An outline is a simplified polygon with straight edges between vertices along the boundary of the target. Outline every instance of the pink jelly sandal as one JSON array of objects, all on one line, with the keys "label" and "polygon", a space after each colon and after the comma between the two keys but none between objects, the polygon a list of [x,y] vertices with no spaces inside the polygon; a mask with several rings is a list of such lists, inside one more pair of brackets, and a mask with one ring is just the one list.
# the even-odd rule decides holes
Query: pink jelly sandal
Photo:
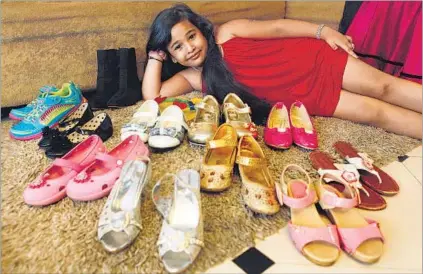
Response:
[{"label": "pink jelly sandal", "polygon": [[67,194],[71,199],[79,201],[88,201],[101,198],[109,194],[120,174],[122,167],[126,161],[134,160],[139,156],[149,156],[149,152],[148,149],[138,135],[131,135],[124,140],[108,153],[98,153],[94,162],[82,171],[70,181],[67,187]]},{"label": "pink jelly sandal", "polygon": [[[291,164],[285,167],[280,178],[282,189],[277,188],[278,198],[280,202],[291,208],[291,219],[288,225],[288,229],[290,236],[296,247],[306,258],[315,264],[325,266],[332,265],[338,259],[340,252],[340,248],[338,234],[335,226],[330,224],[329,220],[323,219],[319,214],[316,208],[317,196],[312,184],[309,176],[305,170],[299,166]],[[290,180],[287,184],[284,178],[285,172],[289,169],[294,169],[306,174],[307,182],[300,179]]]},{"label": "pink jelly sandal", "polygon": [[317,189],[320,200],[319,203],[322,208],[327,211],[330,218],[337,227],[342,249],[355,259],[361,262],[368,263],[373,263],[380,259],[383,252],[383,245],[384,239],[380,230],[379,225],[375,221],[365,218],[354,208],[358,202],[358,197],[356,191],[353,191],[349,184],[345,183],[345,188],[343,194],[331,186],[323,183],[324,179],[334,179],[335,175],[328,173],[322,173]]},{"label": "pink jelly sandal", "polygon": [[61,158],[56,158],[51,165],[32,182],[28,185],[23,194],[25,203],[35,206],[43,206],[51,204],[63,199],[66,195],[66,189],[69,181],[75,177],[79,172],[92,163],[95,159],[96,153],[107,151],[101,139],[96,135],[92,135],[84,141],[79,144]]}]

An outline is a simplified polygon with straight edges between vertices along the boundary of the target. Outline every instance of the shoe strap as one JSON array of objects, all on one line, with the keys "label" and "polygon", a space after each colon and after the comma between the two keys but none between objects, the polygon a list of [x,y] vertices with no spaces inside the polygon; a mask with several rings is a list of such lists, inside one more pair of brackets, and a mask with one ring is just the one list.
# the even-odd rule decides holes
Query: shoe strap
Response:
[{"label": "shoe strap", "polygon": [[221,138],[223,139],[211,140],[206,143],[206,147],[209,149],[219,148],[226,147],[235,147],[237,146],[237,142],[238,141],[227,138]]},{"label": "shoe strap", "polygon": [[365,241],[372,239],[379,239],[384,243],[384,238],[382,234],[378,223],[371,219],[365,218],[369,225],[363,227],[355,228],[346,228],[338,227],[338,231],[343,248],[348,254],[353,254],[360,245]]},{"label": "shoe strap", "polygon": [[349,163],[354,165],[357,169],[364,170],[376,176],[378,179],[379,184],[383,183],[378,172],[374,169],[373,164],[374,160],[369,157],[367,153],[358,153],[359,157],[352,157],[346,156],[345,158]]},{"label": "shoe strap", "polygon": [[113,166],[123,166],[124,162],[124,161],[116,157],[112,156],[111,155],[106,153],[98,152],[96,155],[95,159],[98,160],[99,160],[108,164],[110,164]]},{"label": "shoe strap", "polygon": [[243,108],[239,108],[232,103],[226,103],[222,105],[225,112],[226,111],[230,109],[234,109],[237,113],[251,113],[251,111],[250,107],[246,104],[245,103]]},{"label": "shoe strap", "polygon": [[[332,175],[325,178],[325,182],[335,181],[353,188],[356,192],[359,197],[361,189],[369,198],[370,195],[360,182],[360,175],[358,171],[354,165],[350,164],[342,164],[334,163],[334,166],[338,169],[319,169],[318,172],[320,175],[324,174],[328,174]],[[358,198],[360,204],[360,198]]]},{"label": "shoe strap", "polygon": [[69,168],[77,172],[78,173],[82,171],[83,169],[84,168],[80,165],[69,160],[68,160],[61,158],[57,158],[53,161],[53,165],[61,167],[64,167]]},{"label": "shoe strap", "polygon": [[340,242],[338,234],[336,225],[331,224],[327,226],[321,227],[312,227],[300,226],[293,224],[291,220],[288,224],[288,229],[290,236],[294,243],[297,249],[302,253],[304,246],[311,242],[320,241],[331,244],[335,246],[339,249],[340,247]]},{"label": "shoe strap", "polygon": [[198,109],[204,109],[205,111],[214,113],[216,112],[216,108],[214,106],[204,103],[204,101],[201,102],[195,105],[195,108]]},{"label": "shoe strap", "polygon": [[256,158],[244,156],[237,155],[236,159],[236,163],[240,165],[249,166],[265,166],[267,163],[265,159],[263,158]]},{"label": "shoe strap", "polygon": [[[282,192],[277,187],[277,197],[282,206],[284,204],[292,208],[304,208],[308,206],[317,202],[317,196],[310,178],[307,172],[303,168],[299,166],[294,164],[290,164],[285,167],[282,173],[280,178],[280,182],[282,187]],[[298,179],[298,183],[302,183],[306,185],[306,191],[304,196],[300,198],[291,197],[288,193],[288,185],[284,179],[285,173],[288,169],[292,169],[297,170],[305,174],[307,178],[307,182]]]},{"label": "shoe strap", "polygon": [[322,209],[345,208],[351,208],[355,207],[358,203],[358,198],[359,196],[356,191],[353,191],[351,187],[348,183],[343,183],[345,186],[345,190],[348,191],[352,198],[340,198],[337,194],[326,189],[323,185],[323,181],[327,178],[331,180],[338,180],[332,173],[324,173],[324,171],[320,171],[321,175],[318,182],[318,186],[320,194],[319,204],[321,205]]}]

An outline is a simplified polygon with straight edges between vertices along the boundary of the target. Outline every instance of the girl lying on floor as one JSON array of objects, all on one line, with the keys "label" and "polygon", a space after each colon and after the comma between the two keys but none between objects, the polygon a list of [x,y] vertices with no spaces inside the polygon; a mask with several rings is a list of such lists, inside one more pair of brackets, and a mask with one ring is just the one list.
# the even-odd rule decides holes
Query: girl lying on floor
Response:
[{"label": "girl lying on floor", "polygon": [[215,97],[221,102],[228,93],[233,92],[252,108],[253,120],[257,123],[263,122],[270,111],[271,105],[279,101],[289,105],[297,100],[304,103],[311,115],[330,116],[380,127],[388,131],[420,139],[422,138],[422,86],[418,84],[386,74],[358,60],[353,50],[354,46],[352,39],[326,26],[288,19],[258,21],[241,19],[230,21],[217,28],[207,19],[195,13],[186,5],[179,4],[159,12],[152,25],[146,51],[149,56],[145,71],[142,89],[144,99],[153,99],[159,96],[173,97],[196,90],[200,90]]}]

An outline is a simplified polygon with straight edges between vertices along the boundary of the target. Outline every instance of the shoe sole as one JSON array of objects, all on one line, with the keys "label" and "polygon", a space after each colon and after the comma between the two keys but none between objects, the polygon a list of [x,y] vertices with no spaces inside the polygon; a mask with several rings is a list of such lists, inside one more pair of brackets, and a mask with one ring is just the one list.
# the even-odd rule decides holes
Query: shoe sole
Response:
[{"label": "shoe sole", "polygon": [[23,118],[19,118],[19,117],[12,115],[14,114],[9,113],[9,118],[13,120],[21,121]]},{"label": "shoe sole", "polygon": [[[27,141],[35,139],[39,139],[42,135],[42,131],[35,134],[26,136],[21,136],[23,137],[13,135],[9,130],[9,136],[13,139],[23,141]],[[62,119],[70,115],[76,111],[79,108],[80,104],[79,104],[76,106],[67,114],[58,121],[50,126],[49,127],[49,128],[53,128],[57,126]]]}]

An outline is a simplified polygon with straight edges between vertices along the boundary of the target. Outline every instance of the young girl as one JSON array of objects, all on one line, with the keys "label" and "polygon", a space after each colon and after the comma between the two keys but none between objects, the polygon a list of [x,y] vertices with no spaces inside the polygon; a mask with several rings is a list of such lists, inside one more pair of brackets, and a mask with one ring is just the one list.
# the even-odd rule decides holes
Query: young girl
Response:
[{"label": "young girl", "polygon": [[422,89],[421,85],[386,74],[358,60],[353,50],[354,46],[352,39],[326,26],[288,19],[260,21],[242,19],[230,21],[216,28],[205,18],[195,13],[187,5],[179,4],[159,13],[153,22],[146,50],[148,57],[142,87],[143,99],[153,99],[159,96],[177,96],[196,90],[201,90],[214,96],[221,102],[227,93],[234,92],[252,108],[253,120],[257,123],[263,123],[269,113],[271,105],[279,101],[284,102],[288,107],[296,100],[302,101],[311,115],[331,116],[380,127],[392,132],[420,139],[422,138]]}]

